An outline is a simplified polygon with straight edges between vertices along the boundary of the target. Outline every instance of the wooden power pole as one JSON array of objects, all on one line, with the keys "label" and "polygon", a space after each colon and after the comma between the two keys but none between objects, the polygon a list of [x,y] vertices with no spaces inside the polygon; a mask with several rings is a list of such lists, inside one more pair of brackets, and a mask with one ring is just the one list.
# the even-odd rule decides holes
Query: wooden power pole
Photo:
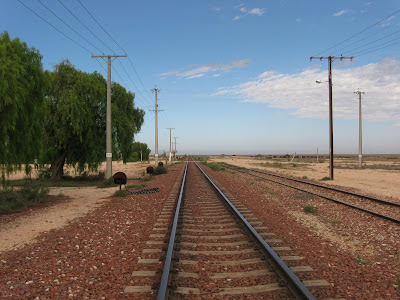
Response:
[{"label": "wooden power pole", "polygon": [[329,78],[328,76],[329,82],[329,133],[330,139],[329,137],[330,151],[330,180],[334,180],[333,165],[333,123],[332,102],[332,62],[336,59],[341,59],[339,60],[348,59],[352,60],[354,58],[352,57],[342,57],[344,56],[337,57],[333,56],[329,56],[327,57],[310,57],[310,60],[316,59],[320,59],[322,62],[322,59],[328,59],[329,67]]}]

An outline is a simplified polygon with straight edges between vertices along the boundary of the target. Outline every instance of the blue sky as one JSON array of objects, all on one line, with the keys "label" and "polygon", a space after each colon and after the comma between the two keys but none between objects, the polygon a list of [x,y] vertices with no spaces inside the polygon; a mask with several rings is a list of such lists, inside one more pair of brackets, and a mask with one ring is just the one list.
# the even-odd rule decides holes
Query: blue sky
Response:
[{"label": "blue sky", "polygon": [[[135,136],[135,140],[147,143],[154,151],[154,113],[148,110],[154,108],[154,94],[150,91],[156,85],[161,91],[159,95],[159,108],[165,110],[159,113],[159,153],[169,150],[169,127],[174,127],[173,136],[177,136],[177,154],[256,154],[317,153],[328,153],[329,146],[328,127],[328,84],[316,84],[317,79],[328,80],[328,60],[309,60],[310,56],[356,56],[353,61],[334,61],[333,69],[334,152],[358,154],[358,96],[352,92],[358,89],[363,90],[363,153],[400,153],[400,43],[400,3],[396,0],[363,1],[359,0],[313,1],[282,0],[270,1],[107,1],[81,0],[84,7],[76,0],[19,0],[87,50],[83,49],[53,28],[16,0],[1,0],[0,32],[7,30],[12,38],[17,37],[38,49],[43,56],[43,67],[50,70],[63,59],[68,59],[76,68],[89,72],[98,71],[106,78],[106,63],[90,56],[106,53],[127,54],[130,59],[120,58],[113,62],[112,78],[136,94],[136,105],[146,111],[145,122],[140,133]],[[95,37],[63,7],[62,3],[100,39]],[[109,37],[90,16],[84,6],[114,39]],[[62,23],[56,16],[65,21],[75,32]]]}]

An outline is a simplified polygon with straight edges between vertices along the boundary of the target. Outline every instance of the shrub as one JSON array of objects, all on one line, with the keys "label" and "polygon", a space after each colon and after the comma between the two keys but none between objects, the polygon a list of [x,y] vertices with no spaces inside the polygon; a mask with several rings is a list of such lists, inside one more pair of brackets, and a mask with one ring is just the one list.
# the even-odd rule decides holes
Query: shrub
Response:
[{"label": "shrub", "polygon": [[310,205],[306,205],[303,209],[304,212],[309,213],[313,213],[317,210],[316,209],[314,206]]},{"label": "shrub", "polygon": [[153,176],[154,175],[166,174],[168,172],[166,168],[162,166],[157,166],[154,170]]},{"label": "shrub", "polygon": [[38,176],[39,179],[49,179],[51,176],[51,168],[47,168],[46,167],[39,169]]},{"label": "shrub", "polygon": [[151,176],[147,176],[143,178],[140,180],[143,182],[145,182],[149,181],[153,178]]},{"label": "shrub", "polygon": [[115,197],[123,197],[127,196],[127,190],[117,190],[114,194]]},{"label": "shrub", "polygon": [[26,179],[23,186],[21,190],[16,193],[19,193],[23,200],[28,202],[29,203],[35,204],[44,202],[48,202],[47,201],[46,197],[49,191],[49,189],[44,187],[40,184],[40,182],[32,180],[33,179]]},{"label": "shrub", "polygon": [[222,171],[226,169],[224,168],[218,164],[213,163],[209,163],[206,161],[201,161],[202,164],[209,167],[210,168],[214,171]]},{"label": "shrub", "polygon": [[11,190],[7,190],[9,191],[0,191],[0,214],[9,213],[16,211],[25,207],[26,207],[24,202],[22,200],[18,195],[17,193]]},{"label": "shrub", "polygon": [[106,188],[115,186],[114,182],[114,178],[112,177],[111,177],[107,179],[102,182],[97,186],[100,188]]},{"label": "shrub", "polygon": [[127,185],[126,188],[133,188],[137,190],[141,189],[146,187],[146,184],[141,184],[137,185]]},{"label": "shrub", "polygon": [[323,178],[319,180],[323,181],[327,181],[330,180],[330,177],[323,177]]},{"label": "shrub", "polygon": [[24,181],[21,190],[17,191],[10,190],[8,191],[0,191],[0,214],[7,213],[15,212],[28,207],[34,206],[40,203],[47,203],[47,199],[48,189],[43,187],[39,182],[29,179]]},{"label": "shrub", "polygon": [[363,257],[359,254],[358,253],[356,258],[357,260],[360,264],[366,264],[366,262]]}]

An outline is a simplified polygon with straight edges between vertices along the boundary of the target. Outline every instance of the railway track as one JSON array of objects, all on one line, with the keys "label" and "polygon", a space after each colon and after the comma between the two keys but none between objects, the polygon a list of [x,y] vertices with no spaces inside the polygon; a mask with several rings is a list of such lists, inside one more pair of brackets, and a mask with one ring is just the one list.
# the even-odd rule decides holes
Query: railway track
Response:
[{"label": "railway track", "polygon": [[298,179],[294,178],[254,169],[240,168],[231,165],[223,164],[224,167],[258,178],[260,180],[265,180],[292,188],[342,205],[344,205],[375,216],[381,218],[388,220],[395,223],[400,224],[400,203],[389,201],[366,195],[356,193],[344,190]]},{"label": "railway track", "polygon": [[131,285],[125,287],[125,295],[132,295],[133,299],[155,299],[157,294],[157,299],[237,299],[316,299],[310,290],[314,292],[324,287],[331,287],[327,281],[315,279],[312,268],[304,264],[303,257],[298,256],[247,209],[217,183],[211,183],[211,179],[193,162],[189,162],[186,166],[182,182],[177,182],[160,215],[147,243],[148,248],[143,250],[132,276]]},{"label": "railway track", "polygon": [[217,186],[201,169],[195,162],[189,162],[183,180],[173,222],[161,280],[158,293],[158,299],[202,298],[223,299],[227,297],[239,297],[246,299],[252,299],[256,297],[264,297],[268,299],[316,299],[308,288],[316,288],[330,285],[324,280],[312,280],[312,268],[301,264],[302,258],[294,255],[289,247],[285,247],[277,237],[249,211],[230,195],[226,196]]}]

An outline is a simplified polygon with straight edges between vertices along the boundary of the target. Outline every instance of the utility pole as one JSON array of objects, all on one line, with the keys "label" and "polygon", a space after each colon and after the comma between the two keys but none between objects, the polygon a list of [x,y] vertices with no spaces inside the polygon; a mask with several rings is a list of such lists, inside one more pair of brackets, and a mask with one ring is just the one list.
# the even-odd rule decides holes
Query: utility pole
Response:
[{"label": "utility pole", "polygon": [[336,59],[341,59],[339,60],[348,59],[352,60],[354,58],[352,57],[346,57],[342,56],[338,57],[333,56],[329,56],[327,57],[310,57],[310,60],[316,59],[320,59],[322,62],[322,59],[328,59],[329,67],[329,77],[328,75],[329,83],[329,133],[330,139],[329,137],[330,151],[330,180],[334,180],[333,165],[333,123],[332,102],[332,62]]},{"label": "utility pole", "polygon": [[172,154],[171,155],[172,150],[171,145],[171,130],[176,128],[166,128],[170,130],[170,145],[169,158],[169,162],[171,162],[171,158]]},{"label": "utility pole", "polygon": [[359,167],[361,170],[362,166],[362,114],[361,97],[362,99],[361,94],[365,94],[365,92],[363,92],[358,89],[358,90],[353,93],[358,94],[359,98],[359,156]]},{"label": "utility pole", "polygon": [[158,110],[158,106],[157,102],[158,98],[157,99],[158,93],[159,92],[161,91],[155,87],[155,88],[151,90],[155,93],[155,109],[150,111],[154,111],[155,113],[155,165],[157,168],[158,164],[158,111],[162,111],[163,110]]},{"label": "utility pole", "polygon": [[176,152],[177,154],[176,149],[176,143],[177,145],[176,140],[178,137],[174,137],[175,141],[175,146],[174,159],[175,162],[176,158]]},{"label": "utility pole", "polygon": [[107,87],[107,95],[106,116],[106,172],[105,179],[112,177],[112,146],[111,113],[111,58],[126,57],[126,53],[125,55],[100,55],[96,56],[92,55],[92,58],[103,58],[108,57],[108,64]]}]

